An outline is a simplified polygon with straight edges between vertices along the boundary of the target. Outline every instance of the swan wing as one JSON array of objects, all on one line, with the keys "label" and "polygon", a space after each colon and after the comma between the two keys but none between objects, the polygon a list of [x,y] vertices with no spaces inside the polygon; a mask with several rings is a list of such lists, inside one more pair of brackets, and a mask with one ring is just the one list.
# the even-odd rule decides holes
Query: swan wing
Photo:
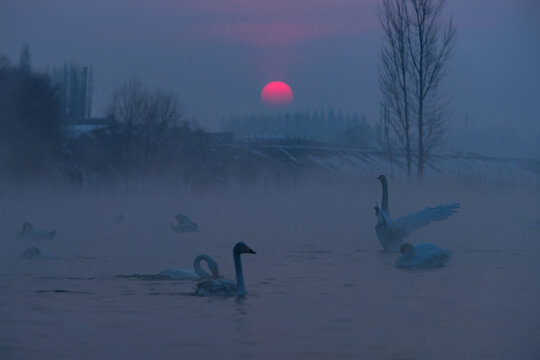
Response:
[{"label": "swan wing", "polygon": [[444,205],[439,205],[435,207],[428,207],[415,213],[404,216],[394,220],[394,223],[399,229],[403,236],[408,236],[412,232],[434,221],[441,221],[456,213],[461,204],[455,202],[454,204]]}]

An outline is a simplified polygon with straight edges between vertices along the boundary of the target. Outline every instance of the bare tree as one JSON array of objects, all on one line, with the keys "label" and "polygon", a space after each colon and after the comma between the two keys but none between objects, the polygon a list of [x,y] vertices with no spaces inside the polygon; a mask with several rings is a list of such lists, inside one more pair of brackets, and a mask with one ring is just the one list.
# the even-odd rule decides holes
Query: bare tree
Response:
[{"label": "bare tree", "polygon": [[429,151],[441,141],[444,133],[444,117],[446,104],[437,91],[446,70],[447,64],[454,46],[456,37],[456,29],[451,18],[446,24],[441,19],[443,9],[445,5],[445,0],[408,0],[410,4],[410,12],[407,38],[411,64],[410,72],[416,109],[415,114],[417,119],[418,141],[418,175],[419,181],[423,181],[425,159]]},{"label": "bare tree", "polygon": [[383,47],[379,54],[380,61],[379,68],[379,77],[380,87],[383,94],[385,106],[380,108],[386,112],[381,117],[386,123],[382,126],[393,131],[402,144],[406,160],[408,177],[411,177],[411,134],[409,82],[410,58],[407,36],[408,36],[409,18],[407,0],[383,0],[382,4],[377,9],[377,14],[384,33],[383,38]]},{"label": "bare tree", "polygon": [[156,156],[160,149],[164,147],[170,129],[174,128],[182,121],[184,116],[181,104],[176,94],[157,90],[152,92],[148,91],[137,77],[133,76],[124,84],[116,90],[109,105],[108,114],[113,123],[112,131],[118,140],[119,150],[118,158],[126,187],[129,188],[129,180],[133,172],[137,170],[143,174],[143,179],[151,171],[151,167],[156,164]]},{"label": "bare tree", "polygon": [[[412,148],[411,139],[414,134],[418,136],[417,148],[418,178],[422,182],[426,158],[433,149],[441,144],[446,130],[446,114],[447,104],[438,89],[445,72],[456,39],[456,29],[451,19],[445,24],[441,19],[446,0],[384,0],[378,8],[377,13],[384,33],[383,40],[383,47],[380,53],[379,78],[384,100],[390,108],[390,124],[396,136],[402,143],[407,163],[408,176],[411,177],[411,158]],[[416,121],[413,126],[413,117]]]},{"label": "bare tree", "polygon": [[145,97],[145,106],[142,120],[143,122],[140,134],[144,151],[143,155],[146,171],[148,171],[150,166],[154,161],[159,149],[164,146],[166,141],[168,140],[167,135],[169,129],[177,127],[184,119],[184,114],[182,106],[177,95],[171,92],[164,92],[159,89],[151,93],[147,93]]},{"label": "bare tree", "polygon": [[132,146],[136,125],[142,124],[147,95],[140,80],[135,75],[119,88],[114,93],[108,108],[108,116],[113,123],[113,131],[118,140],[120,148],[119,158],[121,171],[122,171],[126,188],[129,188],[129,180],[131,172],[132,152]]}]

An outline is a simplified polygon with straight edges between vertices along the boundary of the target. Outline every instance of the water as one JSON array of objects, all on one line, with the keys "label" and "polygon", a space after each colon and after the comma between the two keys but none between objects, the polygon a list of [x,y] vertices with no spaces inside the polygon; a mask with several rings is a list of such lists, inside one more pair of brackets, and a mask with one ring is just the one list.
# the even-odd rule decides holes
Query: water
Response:
[{"label": "water", "polygon": [[[432,242],[451,251],[452,257],[446,268],[420,271],[401,270],[394,267],[397,255],[381,252],[373,228],[376,220],[372,208],[381,193],[376,182],[360,186],[324,186],[285,190],[265,189],[238,190],[197,194],[158,194],[109,197],[92,194],[71,194],[3,196],[0,217],[0,359],[95,359],[99,358],[222,359],[534,359],[540,358],[540,234],[524,230],[526,225],[540,217],[539,193],[534,191],[449,187],[407,189],[390,184],[390,206],[395,217],[427,206],[462,201],[460,212],[444,222],[433,224],[413,234],[411,242]],[[258,253],[242,255],[248,293],[245,300],[230,298],[201,298],[191,295],[196,282],[123,278],[118,275],[151,274],[171,267],[190,268],[195,255],[206,252],[219,263],[222,274],[234,279],[232,248],[236,241],[244,241]],[[30,220],[40,229],[58,228],[58,236],[49,242],[15,241],[14,236],[22,222]],[[173,234],[168,224],[178,210],[186,213],[202,228],[199,233]],[[52,257],[44,260],[21,259],[22,250],[33,245],[48,250]],[[120,211],[126,220],[121,226],[108,221]]]}]

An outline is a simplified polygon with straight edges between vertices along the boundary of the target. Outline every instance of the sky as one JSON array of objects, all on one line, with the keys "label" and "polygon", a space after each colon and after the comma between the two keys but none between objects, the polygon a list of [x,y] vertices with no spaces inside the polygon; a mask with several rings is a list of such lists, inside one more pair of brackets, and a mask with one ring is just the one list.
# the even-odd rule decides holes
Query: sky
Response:
[{"label": "sky", "polygon": [[[362,114],[372,123],[377,120],[379,103],[382,99],[377,80],[377,59],[381,44],[381,32],[375,13],[377,0],[103,0],[85,1],[63,0],[1,0],[0,5],[0,54],[17,61],[22,44],[28,44],[31,50],[33,68],[44,70],[60,66],[66,61],[93,67],[95,85],[93,113],[97,116],[103,115],[112,92],[132,75],[137,74],[148,87],[173,91],[179,94],[188,115],[209,129],[216,129],[221,118],[232,115],[256,114],[271,111],[259,98],[263,86],[270,81],[283,81],[291,85],[295,99],[285,110],[313,111],[328,108]],[[452,0],[447,2],[445,16],[452,16],[458,30],[457,42],[442,89],[450,100],[451,117],[454,124],[461,124],[467,117],[470,123],[479,126],[510,126],[520,128],[538,127],[540,123],[540,0]]]}]

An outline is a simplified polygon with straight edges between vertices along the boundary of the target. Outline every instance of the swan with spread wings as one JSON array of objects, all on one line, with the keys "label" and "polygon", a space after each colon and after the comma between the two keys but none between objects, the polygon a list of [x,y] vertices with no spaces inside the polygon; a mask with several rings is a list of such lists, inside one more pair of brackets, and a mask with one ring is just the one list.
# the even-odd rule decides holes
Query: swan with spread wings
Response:
[{"label": "swan with spread wings", "polygon": [[461,204],[458,203],[428,207],[414,213],[398,218],[390,218],[388,195],[388,184],[385,175],[381,175],[377,178],[381,183],[383,192],[382,197],[382,205],[379,209],[378,203],[375,207],[375,212],[378,220],[375,229],[378,238],[385,251],[399,251],[404,239],[412,232],[435,221],[441,221],[456,213]]}]

